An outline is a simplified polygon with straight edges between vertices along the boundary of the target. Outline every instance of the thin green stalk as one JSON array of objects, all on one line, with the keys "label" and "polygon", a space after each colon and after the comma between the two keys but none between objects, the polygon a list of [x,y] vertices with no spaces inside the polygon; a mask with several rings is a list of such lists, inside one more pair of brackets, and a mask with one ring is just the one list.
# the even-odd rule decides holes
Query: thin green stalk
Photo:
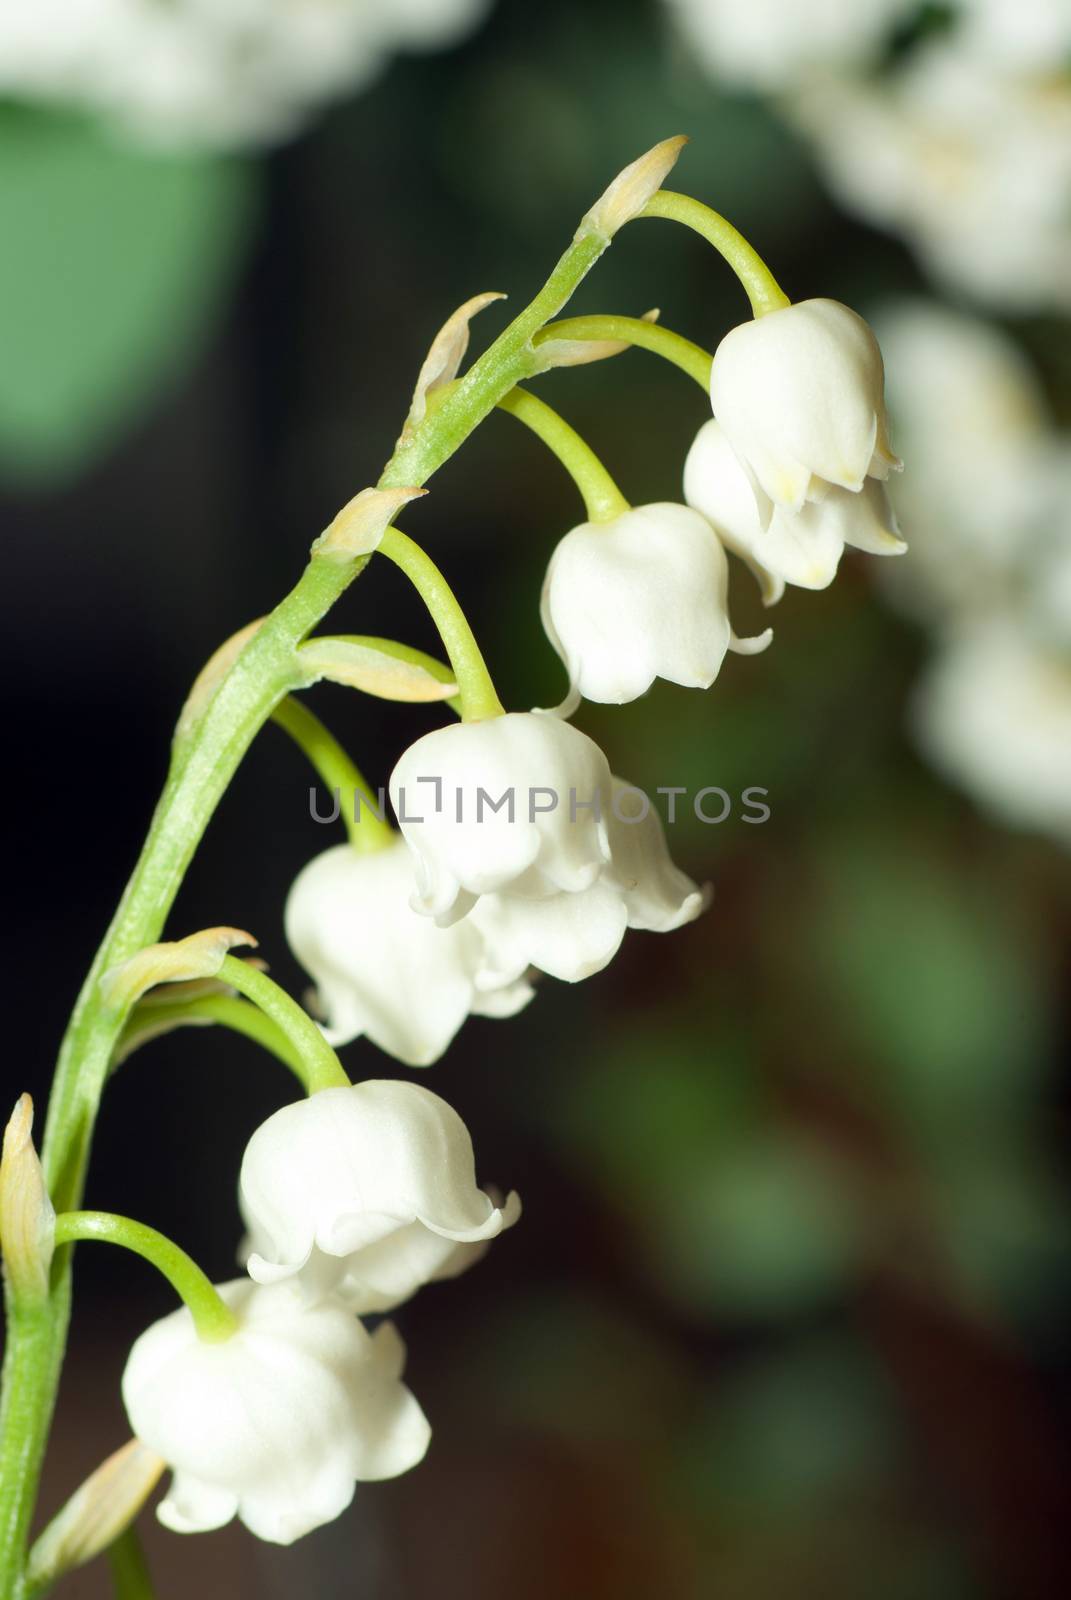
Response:
[{"label": "thin green stalk", "polygon": [[639,318],[617,315],[594,314],[558,320],[547,325],[536,337],[534,342],[537,352],[544,343],[554,340],[620,341],[654,353],[677,367],[699,385],[705,393],[709,393],[712,356],[709,352],[685,337],[660,324]]},{"label": "thin green stalk", "polygon": [[230,994],[208,993],[172,1003],[156,999],[141,1002],[134,1007],[117,1047],[117,1056],[123,1060],[158,1034],[183,1025],[214,1024],[222,1026],[242,1035],[273,1055],[296,1076],[304,1089],[309,1087],[303,1059],[277,1025],[254,1004]]},{"label": "thin green stalk", "polygon": [[421,547],[395,527],[390,527],[376,550],[400,568],[417,590],[438,630],[460,692],[462,720],[471,721],[502,715],[503,710],[476,639],[461,607],[440,570]]},{"label": "thin green stalk", "polygon": [[115,1600],[155,1600],[155,1593],[150,1572],[140,1539],[135,1528],[131,1526],[108,1549],[108,1559],[111,1571]]},{"label": "thin green stalk", "polygon": [[232,956],[225,956],[219,970],[219,980],[235,988],[262,1011],[284,1035],[303,1063],[309,1094],[329,1087],[350,1087],[350,1082],[334,1050],[327,1042],[320,1028],[292,997],[262,971]]},{"label": "thin green stalk", "polygon": [[709,242],[730,265],[747,293],[755,318],[787,307],[790,302],[764,261],[739,231],[720,214],[692,197],[666,190],[659,190],[639,213],[639,217],[659,217],[678,222],[692,229]]},{"label": "thin green stalk", "polygon": [[[337,794],[342,817],[352,847],[360,852],[373,851],[393,842],[394,831],[388,821],[378,814],[378,802],[370,787],[346,751],[314,713],[292,696],[288,696],[273,710],[272,719],[299,747],[331,793]],[[360,814],[357,805],[358,795],[362,803]]]},{"label": "thin green stalk", "polygon": [[93,1240],[114,1244],[135,1253],[148,1262],[166,1278],[191,1313],[198,1337],[206,1342],[220,1342],[232,1336],[238,1327],[237,1318],[204,1272],[189,1255],[165,1235],[147,1225],[121,1215],[96,1211],[71,1211],[57,1214],[55,1229],[56,1248],[82,1240]]},{"label": "thin green stalk", "polygon": [[498,402],[498,407],[523,423],[549,448],[572,478],[584,502],[588,519],[592,523],[608,522],[629,510],[629,504],[601,460],[578,433],[551,407],[538,397],[525,389],[516,387]]}]

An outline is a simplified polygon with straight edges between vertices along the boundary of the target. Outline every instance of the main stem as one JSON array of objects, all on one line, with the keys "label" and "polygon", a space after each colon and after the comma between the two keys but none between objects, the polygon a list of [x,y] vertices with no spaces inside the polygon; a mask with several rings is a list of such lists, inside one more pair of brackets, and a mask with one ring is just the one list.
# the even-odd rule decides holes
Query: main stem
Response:
[{"label": "main stem", "polygon": [[[76,1210],[83,1192],[93,1130],[113,1050],[128,1017],[125,1009],[107,1005],[99,987],[102,975],[159,937],[180,885],[208,823],[255,734],[298,680],[292,654],[367,563],[362,560],[342,566],[313,558],[294,589],[244,647],[199,719],[174,748],[171,768],[140,857],[83,986],[59,1053],[41,1155],[56,1210]],[[57,1253],[50,1299],[33,1309],[9,1305],[0,1418],[0,1600],[24,1600],[26,1546],[65,1347],[71,1299],[71,1249]],[[558,262],[542,290],[479,359],[442,404],[403,437],[381,477],[380,486],[421,486],[456,450],[508,391],[536,369],[531,342],[541,327],[560,310],[610,242],[603,234],[582,229]]]}]

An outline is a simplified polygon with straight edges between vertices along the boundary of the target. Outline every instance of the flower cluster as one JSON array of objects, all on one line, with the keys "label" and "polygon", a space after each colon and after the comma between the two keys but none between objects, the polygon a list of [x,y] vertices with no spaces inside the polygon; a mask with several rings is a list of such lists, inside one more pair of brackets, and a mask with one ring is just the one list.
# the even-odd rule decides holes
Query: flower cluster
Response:
[{"label": "flower cluster", "polygon": [[218,1292],[235,1320],[226,1338],[201,1338],[192,1313],[185,1307],[147,1329],[131,1350],[123,1380],[123,1397],[134,1433],[172,1467],[174,1479],[157,1515],[179,1532],[207,1531],[238,1516],[260,1538],[286,1544],[335,1517],[351,1502],[356,1483],[394,1477],[420,1462],[430,1439],[429,1422],[402,1380],[405,1346],[389,1321],[368,1332],[360,1317],[394,1309],[427,1283],[463,1272],[520,1213],[514,1193],[500,1206],[476,1185],[471,1141],[462,1120],[443,1100],[423,1087],[386,1080],[327,1090],[276,1112],[252,1137],[243,1159],[239,1194],[248,1227],[248,1278],[219,1285]]},{"label": "flower cluster", "polygon": [[[28,1099],[11,1120],[0,1165],[0,1230],[11,1306],[31,1311],[31,1375],[54,1276],[70,1270],[62,1246],[93,1237],[124,1246],[158,1266],[185,1304],[139,1337],[126,1364],[122,1392],[136,1444],[90,1478],[28,1554],[36,1591],[129,1521],[166,1465],[173,1478],[158,1515],[179,1532],[215,1528],[237,1516],[260,1538],[286,1544],[341,1513],[361,1482],[401,1474],[424,1456],[430,1425],[402,1379],[406,1351],[391,1322],[366,1326],[435,1281],[463,1273],[519,1215],[519,1198],[478,1188],[471,1137],[448,1103],[421,1085],[375,1078],[352,1085],[334,1049],[362,1035],[411,1067],[436,1062],[469,1014],[507,1019],[531,1001],[539,974],[574,983],[605,968],[629,929],[668,933],[700,915],[708,894],[674,864],[649,796],[614,773],[602,749],[570,720],[584,700],[623,705],[662,680],[706,689],[730,652],[756,654],[773,636],[739,639],[728,621],[729,553],[753,567],[771,604],[790,582],[817,589],[831,582],[845,544],[887,555],[902,551],[883,492],[891,469],[880,350],[863,319],[829,299],[790,304],[761,259],[717,212],[660,187],[685,141],[668,139],[622,171],[584,218],[544,290],[458,382],[473,315],[498,297],[477,295],[447,320],[422,366],[408,419],[378,488],[360,491],[313,543],[306,573],[280,606],[221,645],[195,682],[176,727],[172,773],[127,899],[89,980],[51,1122],[68,1147],[33,1151]],[[81,1189],[92,1112],[111,1067],[166,1028],[204,1021],[232,1026],[292,1068],[308,1097],[273,1114],[250,1138],[239,1171],[246,1277],[215,1286],[177,1244],[130,1217],[52,1208],[44,1165],[61,1172],[64,1199]],[[568,696],[556,710],[504,710],[466,616],[436,565],[393,521],[495,405],[533,428],[573,476],[588,514],[553,550],[541,598],[545,632],[568,672]],[[319,1023],[238,948],[256,941],[233,926],[150,944],[176,860],[189,858],[240,752],[269,717],[290,735],[323,780],[369,802],[369,815],[347,817],[350,840],[313,860],[294,882],[285,912],[286,936],[318,986]],[[585,441],[522,383],[553,366],[616,356],[632,341],[681,366],[708,391],[713,412],[687,457],[683,501],[631,507]],[[664,216],[693,227],[733,262],[755,316],[727,334],[713,356],[650,319],[590,318],[548,322],[622,226],[640,216]],[[395,828],[345,751],[297,696],[324,678],[394,701],[448,702],[457,716],[404,749],[389,778]],[[450,665],[391,639],[311,634],[328,608],[376,557],[400,567],[433,617]],[[20,1414],[45,1416],[56,1364],[49,1355]]]}]

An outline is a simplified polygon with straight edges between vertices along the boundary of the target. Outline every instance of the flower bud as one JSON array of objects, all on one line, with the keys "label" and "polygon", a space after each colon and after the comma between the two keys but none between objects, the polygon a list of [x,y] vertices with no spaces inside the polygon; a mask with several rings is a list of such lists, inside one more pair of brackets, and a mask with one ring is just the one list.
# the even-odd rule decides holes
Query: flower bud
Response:
[{"label": "flower bud", "polygon": [[47,1191],[41,1166],[32,1138],[33,1104],[31,1097],[24,1093],[19,1099],[4,1132],[2,1155],[0,1159],[0,1246],[5,1274],[11,1293],[16,1300],[27,1302],[45,1300],[49,1291],[49,1276],[54,1244],[55,1213]]},{"label": "flower bud", "polygon": [[36,1541],[30,1553],[27,1576],[29,1589],[49,1586],[61,1576],[86,1563],[107,1549],[134,1521],[167,1466],[162,1457],[134,1438],[106,1459],[75,1492]]}]

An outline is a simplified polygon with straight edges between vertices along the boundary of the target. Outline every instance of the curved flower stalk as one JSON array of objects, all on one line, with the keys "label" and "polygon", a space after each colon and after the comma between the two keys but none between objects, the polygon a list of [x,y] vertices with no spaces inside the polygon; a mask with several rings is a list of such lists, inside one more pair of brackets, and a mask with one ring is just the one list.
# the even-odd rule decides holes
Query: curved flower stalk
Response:
[{"label": "curved flower stalk", "polygon": [[217,1290],[236,1318],[237,1328],[227,1341],[213,1344],[199,1338],[189,1311],[185,1307],[151,1326],[133,1345],[122,1379],[123,1400],[134,1435],[165,1459],[174,1476],[156,1514],[167,1527],[185,1533],[217,1529],[236,1516],[259,1538],[285,1545],[338,1516],[351,1502],[357,1482],[397,1477],[423,1459],[431,1436],[427,1419],[401,1379],[406,1349],[392,1324],[384,1323],[371,1336],[341,1300],[324,1299],[312,1304],[290,1284],[261,1286],[244,1279],[220,1285]]},{"label": "curved flower stalk", "polygon": [[[163,1517],[186,1531],[240,1517],[260,1537],[286,1542],[340,1512],[358,1481],[407,1470],[427,1447],[427,1423],[400,1380],[403,1349],[389,1325],[370,1337],[357,1318],[395,1307],[427,1283],[463,1272],[519,1214],[519,1199],[478,1188],[469,1132],[446,1102],[415,1083],[350,1082],[330,1040],[367,1035],[412,1063],[434,1060],[469,1012],[506,1016],[525,1005],[532,967],[572,981],[607,964],[627,928],[667,931],[699,915],[706,893],[675,867],[646,796],[613,777],[603,752],[580,730],[549,712],[505,712],[470,623],[438,566],[393,520],[497,406],[521,416],[574,472],[601,544],[584,553],[579,581],[593,595],[595,568],[627,603],[645,654],[644,672],[703,682],[715,674],[728,643],[723,552],[708,522],[681,506],[633,511],[588,446],[523,386],[556,362],[575,366],[585,339],[601,359],[635,342],[706,383],[712,363],[703,350],[641,318],[558,319],[569,297],[627,222],[653,216],[691,226],[732,266],[756,316],[720,350],[711,385],[727,431],[755,477],[781,474],[770,492],[808,504],[842,491],[860,502],[866,477],[888,468],[877,357],[864,324],[826,301],[793,308],[760,256],[729,222],[694,199],[660,189],[684,142],[670,138],[625,168],[590,209],[539,293],[464,371],[471,314],[495,297],[477,295],[449,319],[422,370],[411,410],[377,487],[355,495],[315,542],[297,585],[268,616],[241,629],[218,650],[196,682],[175,730],[169,775],[139,861],[85,982],[60,1052],[39,1163],[23,1104],[5,1148],[0,1197],[9,1312],[0,1418],[0,1600],[26,1600],[29,1527],[67,1333],[74,1241],[104,1238],[154,1263],[186,1304],[137,1342],[123,1384],[136,1437],[175,1471]],[[325,780],[372,801],[367,783],[317,719],[290,698],[325,678],[398,702],[450,702],[462,721],[419,738],[396,763],[390,786],[405,846],[383,818],[309,866],[292,895],[288,931],[321,986],[327,1033],[257,965],[227,952],[251,938],[228,926],[161,942],[164,923],[214,810],[258,730],[274,717]],[[249,1281],[216,1287],[177,1245],[132,1218],[79,1210],[100,1101],[111,1072],[133,1045],[184,1021],[231,1025],[295,1071],[308,1097],[277,1112],[252,1136],[242,1164],[239,1193],[250,1234]],[[328,610],[379,555],[410,579],[438,628],[450,667],[387,640],[314,634]],[[696,587],[684,660],[666,620],[689,580]],[[620,696],[624,647],[619,634],[597,670]],[[582,663],[594,660],[576,607],[562,643]],[[663,601],[649,609],[621,569],[635,561]],[[650,534],[641,562],[625,527]],[[75,1505],[52,1521],[62,1532],[82,1515]],[[736,360],[743,347],[760,349],[754,371]],[[770,387],[764,407],[754,389],[757,369]],[[400,999],[409,987],[422,997],[406,1014]],[[104,1525],[126,1526],[113,1505]]]}]

